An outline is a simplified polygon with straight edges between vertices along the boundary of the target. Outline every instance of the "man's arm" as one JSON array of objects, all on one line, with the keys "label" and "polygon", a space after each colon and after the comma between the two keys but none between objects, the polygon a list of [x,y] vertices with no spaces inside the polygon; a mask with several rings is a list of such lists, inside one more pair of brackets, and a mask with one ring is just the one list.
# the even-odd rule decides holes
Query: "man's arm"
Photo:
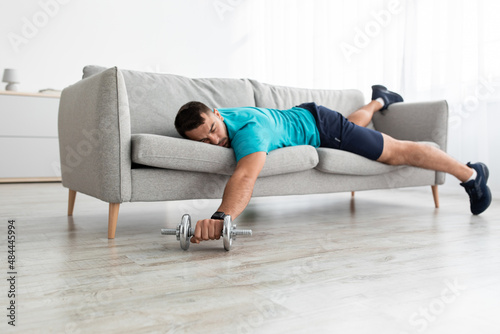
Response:
[{"label": "man's arm", "polygon": [[[217,211],[222,211],[227,215],[231,215],[233,220],[241,214],[250,201],[254,186],[257,178],[264,165],[266,158],[266,152],[256,152],[243,157],[238,163],[233,174],[226,185],[223,196],[222,202]],[[191,242],[198,243],[203,240],[212,240],[220,238],[223,224],[221,220],[205,219],[197,222],[194,235],[191,239]]]}]

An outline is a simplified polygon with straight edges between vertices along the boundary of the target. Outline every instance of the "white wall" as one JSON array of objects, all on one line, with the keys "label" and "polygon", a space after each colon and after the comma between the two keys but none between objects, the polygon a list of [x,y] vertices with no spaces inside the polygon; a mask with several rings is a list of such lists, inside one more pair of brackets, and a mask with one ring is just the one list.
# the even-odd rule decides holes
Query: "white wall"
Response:
[{"label": "white wall", "polygon": [[[358,5],[349,0],[326,1],[322,0],[151,0],[28,0],[18,1],[0,0],[0,46],[1,50],[0,69],[12,67],[22,70],[24,78],[20,89],[32,91],[48,87],[60,89],[80,79],[82,66],[90,64],[177,74],[194,77],[249,77],[271,83],[312,88],[359,88],[368,96],[374,79],[394,87],[400,84],[401,56],[392,52],[385,52],[387,44],[396,40],[402,46],[404,36],[398,35],[404,22],[401,0],[362,0]],[[349,60],[338,46],[342,43],[355,44],[358,29],[363,30],[368,22],[374,22],[373,12],[388,10],[388,3],[396,3],[398,10],[397,15],[389,15],[389,24],[363,47],[360,55],[353,53]]]},{"label": "white wall", "polygon": [[170,73],[201,77],[208,76],[233,76],[230,66],[233,52],[231,34],[228,24],[235,6],[228,4],[220,10],[215,7],[220,4],[214,1],[192,0],[175,1],[171,0],[116,1],[78,0],[33,0],[13,1],[1,0],[0,19],[0,68],[17,68],[22,71],[21,89],[27,92],[49,87],[60,89],[79,80],[83,66],[91,64]]}]

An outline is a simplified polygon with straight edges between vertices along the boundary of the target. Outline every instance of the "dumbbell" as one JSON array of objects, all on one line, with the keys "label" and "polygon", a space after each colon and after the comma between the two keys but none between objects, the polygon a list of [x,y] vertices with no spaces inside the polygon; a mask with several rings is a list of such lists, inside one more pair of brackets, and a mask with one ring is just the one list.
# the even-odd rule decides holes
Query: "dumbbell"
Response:
[{"label": "dumbbell", "polygon": [[[190,245],[190,239],[194,234],[194,229],[191,228],[191,218],[189,214],[184,214],[179,224],[176,229],[161,229],[161,235],[176,235],[178,241],[180,241],[180,245],[183,250],[187,250]],[[240,230],[236,229],[236,225],[232,225],[232,219],[230,215],[226,215],[224,219],[222,234],[223,240],[224,249],[228,252],[231,248],[233,240],[235,240],[237,235],[248,236],[252,236],[252,230]]]}]

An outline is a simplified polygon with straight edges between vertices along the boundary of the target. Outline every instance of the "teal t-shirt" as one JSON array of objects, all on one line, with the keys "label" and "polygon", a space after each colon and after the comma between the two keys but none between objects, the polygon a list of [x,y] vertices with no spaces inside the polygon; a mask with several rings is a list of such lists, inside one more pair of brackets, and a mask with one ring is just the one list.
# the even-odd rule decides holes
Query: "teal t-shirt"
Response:
[{"label": "teal t-shirt", "polygon": [[234,150],[237,161],[249,154],[263,151],[267,153],[276,149],[289,146],[304,145],[310,145],[318,148],[320,144],[320,138],[314,117],[308,110],[299,107],[295,107],[287,110],[283,110],[251,107],[241,107],[239,108],[223,108],[217,109],[223,117],[228,131],[228,135],[231,142],[231,146]]}]

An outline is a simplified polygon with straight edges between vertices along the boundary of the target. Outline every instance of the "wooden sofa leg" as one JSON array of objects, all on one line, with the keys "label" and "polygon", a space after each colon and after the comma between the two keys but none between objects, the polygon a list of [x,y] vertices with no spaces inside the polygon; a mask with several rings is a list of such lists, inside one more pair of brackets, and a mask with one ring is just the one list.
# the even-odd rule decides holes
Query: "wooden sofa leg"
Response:
[{"label": "wooden sofa leg", "polygon": [[434,200],[435,206],[435,208],[439,208],[439,201],[438,186],[436,185],[432,185],[431,187]]},{"label": "wooden sofa leg", "polygon": [[74,207],[76,195],[77,192],[73,190],[69,189],[68,206],[68,216],[72,216],[73,214]]},{"label": "wooden sofa leg", "polygon": [[120,203],[109,203],[109,207],[108,228],[108,239],[114,239],[116,230],[118,216]]}]

